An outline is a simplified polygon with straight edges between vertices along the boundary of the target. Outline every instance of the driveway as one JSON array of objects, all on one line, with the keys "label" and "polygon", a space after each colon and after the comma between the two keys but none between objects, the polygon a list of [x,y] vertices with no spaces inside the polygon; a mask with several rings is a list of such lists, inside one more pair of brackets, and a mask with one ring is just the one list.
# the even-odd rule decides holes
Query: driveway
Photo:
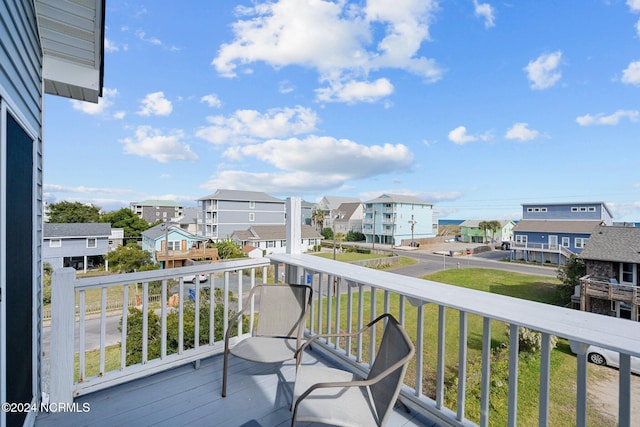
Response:
[{"label": "driveway", "polygon": [[[599,412],[605,414],[611,418],[611,425],[616,425],[618,414],[618,381],[619,375],[616,369],[603,366],[597,366],[589,363],[589,369],[598,373],[597,378],[591,375],[588,384],[588,403]],[[631,394],[632,398],[631,407],[631,418],[632,422],[640,420],[640,376],[631,374]]]}]

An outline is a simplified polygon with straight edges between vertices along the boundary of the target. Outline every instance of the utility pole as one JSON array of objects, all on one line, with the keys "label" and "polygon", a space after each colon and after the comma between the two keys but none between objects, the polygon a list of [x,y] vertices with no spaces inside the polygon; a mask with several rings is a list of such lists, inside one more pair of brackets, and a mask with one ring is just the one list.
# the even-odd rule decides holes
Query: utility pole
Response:
[{"label": "utility pole", "polygon": [[377,210],[374,209],[373,216],[373,228],[372,233],[373,231],[372,238],[372,251],[375,247],[375,220],[376,218]]},{"label": "utility pole", "polygon": [[414,216],[412,213],[411,218],[411,219],[412,220],[408,221],[411,227],[411,246],[413,247],[415,246],[414,237],[414,227],[417,222],[418,221],[414,221]]},{"label": "utility pole", "polygon": [[335,214],[331,215],[332,222],[333,244],[333,260],[336,260],[336,239],[335,224],[335,220],[340,218],[341,219],[343,215],[342,211],[337,211]]}]

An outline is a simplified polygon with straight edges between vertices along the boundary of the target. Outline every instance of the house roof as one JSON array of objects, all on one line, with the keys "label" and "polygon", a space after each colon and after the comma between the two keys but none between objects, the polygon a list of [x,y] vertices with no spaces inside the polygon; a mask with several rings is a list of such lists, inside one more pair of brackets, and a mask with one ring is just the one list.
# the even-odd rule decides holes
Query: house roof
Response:
[{"label": "house roof", "polygon": [[520,220],[514,228],[513,232],[543,232],[547,233],[551,232],[579,234],[589,234],[593,232],[594,228],[600,225],[601,221],[591,221],[547,220]]},{"label": "house roof", "polygon": [[185,208],[183,211],[183,216],[178,220],[176,221],[180,224],[196,224],[197,222],[198,214],[200,210],[200,209],[195,207],[191,207],[189,208]]},{"label": "house roof", "polygon": [[155,240],[164,237],[166,232],[164,226],[167,224],[169,225],[171,231],[181,234],[193,240],[202,241],[207,241],[209,238],[194,235],[185,230],[180,228],[176,226],[176,223],[169,222],[169,223],[159,224],[153,227],[142,232],[142,236]]},{"label": "house roof", "polygon": [[[481,221],[488,221],[486,220],[466,220],[462,222],[461,221],[460,226],[461,226],[473,228],[478,228]],[[498,220],[499,224],[500,223],[501,227],[503,227],[509,223],[514,222],[510,220]]]},{"label": "house roof", "polygon": [[588,242],[585,247],[579,255],[581,259],[608,261],[635,263],[640,263],[640,228],[634,227],[598,226],[591,235]]},{"label": "house roof", "polygon": [[432,204],[428,202],[424,201],[412,196],[407,195],[391,194],[386,193],[381,195],[377,198],[366,201],[365,203],[387,203],[391,202],[400,203],[406,203],[413,204],[428,205],[432,206]]},{"label": "house roof", "polygon": [[168,200],[144,200],[146,201],[138,202],[133,202],[132,205],[141,206],[150,206],[171,207],[178,207],[182,206],[182,205],[174,201]]},{"label": "house roof", "polygon": [[[233,235],[239,240],[246,241],[284,240],[286,239],[286,225],[272,225],[270,226],[253,226],[246,230],[240,230],[234,231]],[[307,225],[301,225],[301,238],[306,239],[318,239],[323,237],[312,227]]]},{"label": "house roof", "polygon": [[338,211],[343,214],[342,218],[336,220],[336,222],[345,221],[349,221],[352,217],[354,213],[358,208],[363,205],[359,202],[353,203],[343,203],[338,207]]},{"label": "house roof", "polygon": [[84,101],[97,103],[103,88],[104,64],[105,0],[66,1],[52,0],[35,0],[35,5],[40,43],[43,54],[43,72],[44,88],[46,93]]},{"label": "house roof", "polygon": [[68,238],[103,237],[109,237],[111,234],[111,224],[107,223],[43,223],[43,234],[44,238]]},{"label": "house roof", "polygon": [[362,203],[359,199],[354,197],[334,196],[324,196],[319,204],[320,208],[324,210],[332,210],[336,209],[343,203]]},{"label": "house roof", "polygon": [[284,203],[284,200],[273,197],[263,192],[219,189],[214,193],[198,199],[199,201],[210,200],[219,200],[242,201],[250,201],[267,202]]}]

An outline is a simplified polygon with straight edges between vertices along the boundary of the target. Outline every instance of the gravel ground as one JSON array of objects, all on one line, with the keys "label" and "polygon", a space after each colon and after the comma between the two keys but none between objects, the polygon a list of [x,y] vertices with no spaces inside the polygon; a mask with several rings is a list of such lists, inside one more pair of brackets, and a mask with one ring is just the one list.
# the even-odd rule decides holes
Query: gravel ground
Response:
[{"label": "gravel ground", "polygon": [[[616,425],[618,414],[618,371],[612,368],[601,366],[589,365],[590,370],[592,368],[602,372],[602,378],[596,378],[589,380],[588,387],[588,395],[589,403],[601,413],[609,415],[612,421],[612,425]],[[631,375],[631,416],[632,424],[640,419],[640,376],[636,375]]]}]

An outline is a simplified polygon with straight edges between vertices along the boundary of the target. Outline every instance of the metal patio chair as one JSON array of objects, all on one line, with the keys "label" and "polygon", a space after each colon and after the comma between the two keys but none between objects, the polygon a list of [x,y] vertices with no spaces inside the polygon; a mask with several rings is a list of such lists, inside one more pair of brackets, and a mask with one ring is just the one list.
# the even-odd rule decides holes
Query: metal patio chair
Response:
[{"label": "metal patio chair", "polygon": [[[261,363],[279,363],[295,358],[297,350],[301,347],[307,312],[310,306],[312,295],[312,288],[307,285],[256,285],[249,294],[241,311],[230,321],[225,334],[225,343],[223,369],[222,397],[226,397],[228,369],[228,359],[230,354],[251,361]],[[230,343],[232,327],[240,321],[241,317],[251,306],[251,300],[255,296],[259,305],[259,311],[256,315],[255,323],[251,337],[241,340],[231,348]]]},{"label": "metal patio chair", "polygon": [[[392,315],[385,313],[360,330],[354,333],[316,335],[301,347],[297,361],[297,371],[294,392],[294,402],[292,421],[292,427],[299,421],[324,423],[339,426],[383,426],[387,421],[400,392],[408,364],[415,354],[415,347],[402,327]],[[352,373],[343,370],[321,366],[300,364],[305,348],[318,338],[355,336],[364,332],[383,319],[387,320],[385,330],[372,366],[367,377],[363,379]]]}]

